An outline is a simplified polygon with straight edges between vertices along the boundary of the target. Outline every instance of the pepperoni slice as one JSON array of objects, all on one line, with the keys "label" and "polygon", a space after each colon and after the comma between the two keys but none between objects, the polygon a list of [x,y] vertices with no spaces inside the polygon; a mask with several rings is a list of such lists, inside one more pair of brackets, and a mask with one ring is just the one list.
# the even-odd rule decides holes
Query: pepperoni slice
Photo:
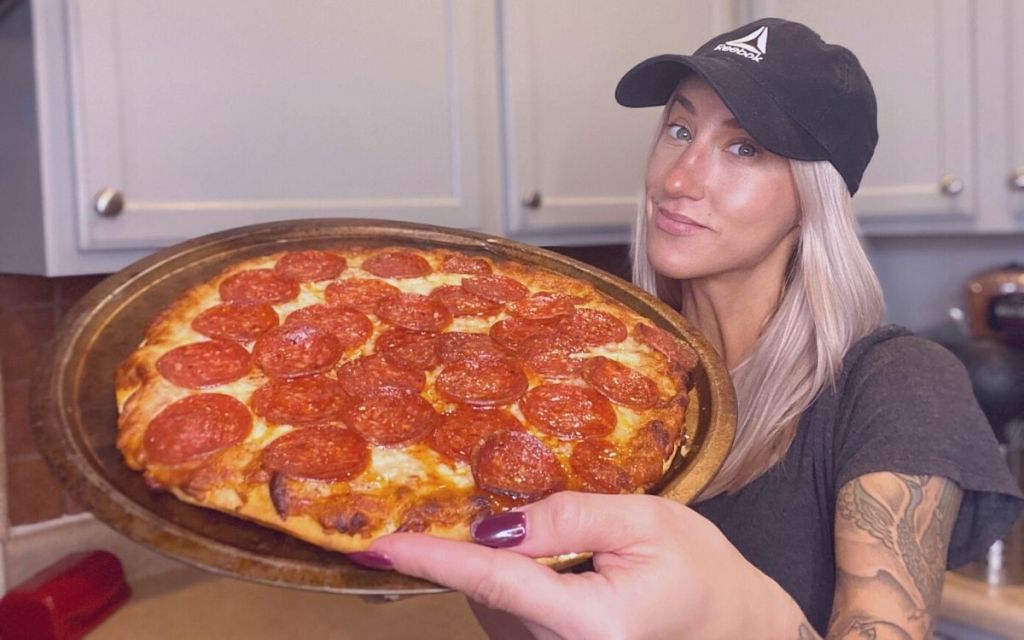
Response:
[{"label": "pepperoni slice", "polygon": [[630,474],[622,465],[624,457],[612,443],[602,438],[589,438],[577,443],[574,447],[569,460],[572,470],[580,477],[586,490],[594,492],[611,494],[629,492],[634,488]]},{"label": "pepperoni slice", "polygon": [[277,273],[283,277],[302,282],[311,282],[334,279],[346,268],[347,263],[344,258],[336,254],[320,250],[304,250],[306,251],[289,252],[283,255],[277,262],[274,268]]},{"label": "pepperoni slice", "polygon": [[469,359],[446,365],[436,378],[435,386],[440,396],[451,402],[459,402],[479,406],[491,406],[504,405],[513,402],[526,392],[528,383],[522,368],[511,360],[491,359]]},{"label": "pepperoni slice", "polygon": [[295,299],[299,293],[299,286],[297,282],[288,278],[281,277],[272,269],[253,269],[239,272],[225,279],[219,286],[219,292],[222,299],[231,302],[266,303],[272,304],[285,302]]},{"label": "pepperoni slice", "polygon": [[507,496],[517,500],[532,501],[565,488],[567,481],[566,473],[554,453],[538,439],[524,431],[500,431],[487,434],[473,452],[471,465],[474,478],[479,487],[493,494]]},{"label": "pepperoni slice", "polygon": [[383,320],[393,325],[416,331],[440,331],[452,322],[452,315],[444,305],[437,301],[420,294],[412,293],[401,293],[382,300],[378,303],[376,313]]},{"label": "pepperoni slice", "polygon": [[343,347],[335,336],[322,329],[304,324],[286,324],[264,334],[255,344],[252,355],[266,374],[271,377],[284,379],[310,375],[327,371],[336,363],[343,353]]},{"label": "pepperoni slice", "polygon": [[543,334],[527,340],[522,347],[522,352],[525,364],[538,374],[549,377],[558,378],[569,378],[577,376],[586,360],[572,356],[582,350],[582,346],[575,340],[567,336],[560,334],[551,335]]},{"label": "pepperoni slice", "polygon": [[362,313],[357,310],[327,305],[312,305],[295,310],[285,318],[285,325],[303,324],[319,328],[333,335],[339,342],[343,350],[353,349],[364,344],[373,332],[373,326],[370,320]]},{"label": "pepperoni slice", "polygon": [[474,294],[460,286],[450,285],[442,285],[432,290],[428,297],[443,304],[454,317],[476,316],[491,316],[497,314],[503,309],[502,305]]},{"label": "pepperoni slice", "polygon": [[436,349],[438,334],[427,332],[416,332],[398,328],[387,332],[377,338],[374,351],[390,364],[399,368],[420,371],[431,370],[441,362]]},{"label": "pepperoni slice", "polygon": [[685,373],[689,373],[695,369],[699,362],[699,358],[693,349],[666,331],[662,329],[639,322],[634,328],[634,334],[641,341],[662,354],[672,362],[682,367]]},{"label": "pepperoni slice", "polygon": [[536,321],[550,321],[571,314],[575,308],[576,298],[552,292],[541,291],[509,304],[508,310],[511,315],[527,320]]},{"label": "pepperoni slice", "polygon": [[228,302],[210,307],[198,315],[191,323],[192,330],[212,338],[218,338],[247,343],[255,340],[266,331],[279,325],[278,313],[268,304],[252,304]]},{"label": "pepperoni slice", "polygon": [[432,448],[454,460],[469,462],[474,449],[484,436],[491,432],[524,430],[523,426],[509,411],[498,409],[484,410],[461,405],[452,413],[445,415],[442,423],[432,433],[428,441]]},{"label": "pepperoni slice", "polygon": [[432,268],[426,259],[414,252],[405,250],[397,250],[393,251],[387,251],[373,255],[362,263],[362,268],[374,275],[384,278],[409,278],[425,276],[432,272]]},{"label": "pepperoni slice", "polygon": [[555,327],[546,324],[532,322],[513,317],[502,320],[493,325],[490,331],[490,335],[497,343],[514,352],[521,353],[528,342],[540,336],[556,336],[559,332]]},{"label": "pepperoni slice", "polygon": [[349,307],[367,313],[375,313],[377,305],[382,299],[401,293],[398,288],[380,280],[362,279],[345,279],[330,284],[325,291],[326,300],[328,304]]},{"label": "pepperoni slice", "polygon": [[631,368],[616,361],[602,356],[597,356],[587,360],[582,372],[582,377],[596,389],[614,402],[637,409],[647,409],[653,407],[659,399],[658,388],[652,380]]},{"label": "pepperoni slice", "polygon": [[364,438],[352,430],[335,426],[318,426],[294,430],[271,442],[263,451],[262,466],[269,471],[296,477],[321,480],[342,481],[356,477],[368,467],[370,462],[370,450]]},{"label": "pepperoni slice", "polygon": [[589,308],[576,308],[572,314],[562,317],[557,324],[560,330],[588,346],[599,346],[607,344],[620,342],[626,339],[627,333],[625,325],[618,319],[606,312]]},{"label": "pepperoni slice", "polygon": [[448,273],[452,273],[472,275],[487,275],[492,273],[493,269],[489,261],[483,258],[476,258],[460,255],[448,255],[444,260],[442,264],[441,271]]},{"label": "pepperoni slice", "polygon": [[471,293],[483,298],[499,303],[505,303],[525,298],[529,293],[528,288],[518,281],[510,277],[495,274],[491,275],[463,279],[461,286]]},{"label": "pepperoni slice", "polygon": [[437,344],[437,352],[442,362],[451,363],[469,359],[506,359],[510,357],[510,353],[486,334],[462,332],[448,332],[440,335]]},{"label": "pepperoni slice", "polygon": [[201,388],[221,385],[239,379],[251,370],[251,357],[248,351],[237,343],[223,340],[213,340],[179,346],[163,354],[156,362],[157,371],[165,378],[178,386],[188,388]]},{"label": "pepperoni slice", "polygon": [[425,439],[441,421],[441,417],[428,402],[416,393],[405,389],[388,388],[364,398],[348,412],[348,421],[351,426],[373,444],[389,447],[402,446]]},{"label": "pepperoni slice", "polygon": [[251,431],[252,417],[247,407],[233,397],[222,394],[197,394],[188,396],[167,406],[149,423],[144,436],[143,449],[149,462],[170,465],[181,464],[225,449],[243,441]]},{"label": "pepperoni slice", "polygon": [[384,388],[397,388],[420,392],[425,388],[425,376],[422,369],[413,370],[396,367],[379,355],[373,355],[356,359],[342,365],[338,370],[338,380],[347,393],[357,398],[367,397]]},{"label": "pepperoni slice", "polygon": [[530,390],[520,404],[522,411],[530,423],[542,431],[564,440],[577,440],[589,437],[606,436],[614,430],[617,419],[614,409],[606,398],[591,388],[558,383],[541,384]]},{"label": "pepperoni slice", "polygon": [[351,401],[337,381],[323,376],[313,376],[288,380],[273,380],[256,390],[250,398],[250,404],[256,414],[263,417],[276,424],[298,424],[318,422],[339,417]]}]

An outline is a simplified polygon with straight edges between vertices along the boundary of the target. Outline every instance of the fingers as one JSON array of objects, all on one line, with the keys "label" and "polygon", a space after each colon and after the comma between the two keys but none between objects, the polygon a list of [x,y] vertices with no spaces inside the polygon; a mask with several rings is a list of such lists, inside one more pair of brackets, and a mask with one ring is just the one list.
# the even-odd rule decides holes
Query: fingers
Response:
[{"label": "fingers", "polygon": [[574,590],[572,586],[562,581],[557,573],[527,557],[475,544],[448,540],[427,535],[402,533],[383,537],[373,545],[372,551],[387,557],[397,571],[428,580],[459,591],[490,608],[503,610],[520,617],[524,617],[544,625],[557,622],[559,615],[564,618],[567,593]]},{"label": "fingers", "polygon": [[[576,552],[606,552],[635,555],[653,551],[653,543],[663,538],[667,528],[678,525],[678,520],[686,518],[684,509],[662,498],[646,495],[607,495],[571,492],[561,492],[521,508],[526,515],[525,534],[517,545],[505,545],[519,553],[534,557],[543,557]],[[486,523],[477,527],[478,541],[488,545],[488,540],[479,540],[479,530],[485,528]]]}]

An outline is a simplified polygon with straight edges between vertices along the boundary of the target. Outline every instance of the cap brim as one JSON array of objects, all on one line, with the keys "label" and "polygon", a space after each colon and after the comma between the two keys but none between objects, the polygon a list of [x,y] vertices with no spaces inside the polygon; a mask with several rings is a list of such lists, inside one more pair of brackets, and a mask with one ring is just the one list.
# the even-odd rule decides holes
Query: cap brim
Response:
[{"label": "cap brim", "polygon": [[829,158],[827,150],[801,126],[786,114],[769,93],[735,63],[720,58],[665,54],[648,59],[631,68],[619,82],[615,91],[616,102],[626,107],[646,107],[666,104],[676,90],[680,81],[691,73],[696,73],[710,85],[744,128],[757,142],[778,155],[799,160],[824,160]]}]

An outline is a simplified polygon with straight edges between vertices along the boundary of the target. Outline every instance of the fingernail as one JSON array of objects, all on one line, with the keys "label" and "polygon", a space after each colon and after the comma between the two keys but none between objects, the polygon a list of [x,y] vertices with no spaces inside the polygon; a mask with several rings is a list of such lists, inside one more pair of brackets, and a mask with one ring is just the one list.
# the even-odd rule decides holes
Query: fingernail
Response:
[{"label": "fingernail", "polygon": [[510,511],[487,517],[475,523],[471,528],[471,534],[477,543],[492,547],[512,547],[522,542],[526,535],[526,515],[522,512]]},{"label": "fingernail", "polygon": [[389,557],[381,553],[373,551],[361,551],[347,554],[347,558],[354,563],[364,567],[379,570],[393,570],[393,563]]}]

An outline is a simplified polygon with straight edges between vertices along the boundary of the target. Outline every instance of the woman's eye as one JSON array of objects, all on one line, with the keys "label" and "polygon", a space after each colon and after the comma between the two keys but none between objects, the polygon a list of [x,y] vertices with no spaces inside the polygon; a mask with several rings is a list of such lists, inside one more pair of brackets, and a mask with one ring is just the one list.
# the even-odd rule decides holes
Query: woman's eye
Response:
[{"label": "woman's eye", "polygon": [[756,147],[748,143],[741,142],[730,145],[728,149],[730,152],[742,157],[757,157],[758,151]]},{"label": "woman's eye", "polygon": [[668,135],[674,140],[691,141],[691,135],[688,129],[681,125],[675,124],[670,124],[667,128]]}]

